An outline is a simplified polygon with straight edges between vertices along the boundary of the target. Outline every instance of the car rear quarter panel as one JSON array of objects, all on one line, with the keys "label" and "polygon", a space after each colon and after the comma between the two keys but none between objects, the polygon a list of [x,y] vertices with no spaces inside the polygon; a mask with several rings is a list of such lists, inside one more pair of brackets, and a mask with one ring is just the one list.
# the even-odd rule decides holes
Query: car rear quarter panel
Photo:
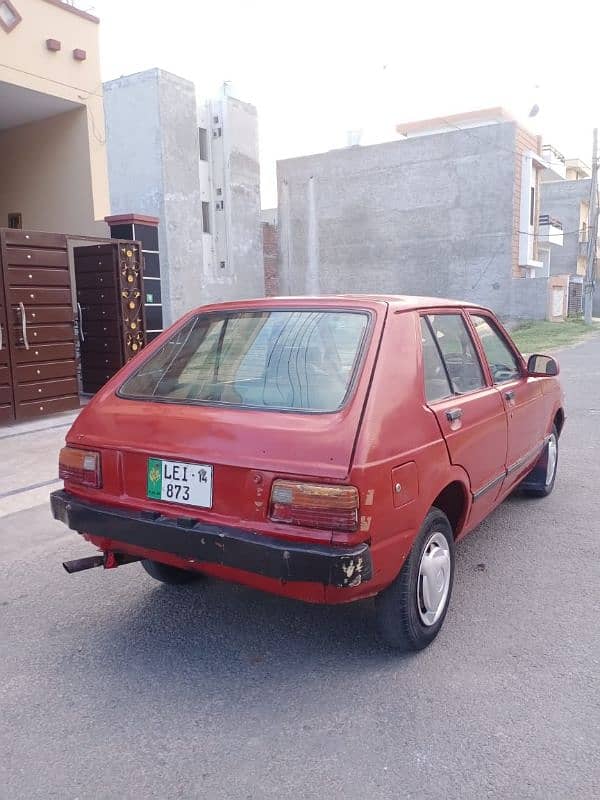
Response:
[{"label": "car rear quarter panel", "polygon": [[[417,314],[413,312],[389,313],[357,442],[350,482],[359,487],[361,502],[361,529],[354,539],[363,541],[366,533],[371,543],[374,566],[374,579],[364,586],[364,593],[374,594],[392,581],[399,572],[428,511],[439,493],[452,481],[459,481],[465,489],[465,496],[469,497],[469,479],[463,470],[450,464],[448,452],[436,419],[425,403],[422,376],[421,354]],[[328,589],[327,594],[330,603],[338,597],[340,590]],[[399,475],[402,489],[397,493],[394,486]],[[407,470],[395,471],[404,465],[411,465]]]}]

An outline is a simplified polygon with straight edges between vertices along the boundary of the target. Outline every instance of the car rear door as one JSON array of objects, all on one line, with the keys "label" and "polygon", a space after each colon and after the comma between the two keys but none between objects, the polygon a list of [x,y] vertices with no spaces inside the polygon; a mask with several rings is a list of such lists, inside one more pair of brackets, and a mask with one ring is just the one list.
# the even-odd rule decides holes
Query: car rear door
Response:
[{"label": "car rear door", "polygon": [[482,364],[468,324],[460,310],[437,310],[421,315],[425,391],[427,403],[435,415],[447,445],[451,462],[463,468],[469,476],[474,503],[471,519],[480,520],[489,512],[497,496],[504,478],[507,449],[507,416],[501,395],[492,385]]},{"label": "car rear door", "polygon": [[545,420],[541,380],[527,376],[526,368],[519,354],[491,314],[478,310],[469,312],[469,316],[482,356],[486,359],[493,384],[499,391],[506,410],[508,422],[508,441],[506,467],[507,473],[507,485],[518,481],[531,465],[539,453],[543,443]]}]

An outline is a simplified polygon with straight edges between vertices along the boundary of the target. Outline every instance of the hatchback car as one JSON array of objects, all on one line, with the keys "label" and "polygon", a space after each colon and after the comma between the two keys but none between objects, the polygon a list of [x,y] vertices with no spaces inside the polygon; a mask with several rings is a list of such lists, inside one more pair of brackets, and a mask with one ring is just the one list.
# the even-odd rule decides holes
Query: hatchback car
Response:
[{"label": "hatchback car", "polygon": [[97,393],[72,426],[59,459],[64,488],[51,496],[53,515],[101,550],[101,555],[64,563],[68,571],[140,561],[150,576],[166,583],[181,583],[208,575],[304,601],[335,604],[375,597],[375,618],[380,635],[391,647],[420,650],[433,640],[443,624],[452,592],[456,543],[472,530],[513,490],[544,497],[554,488],[564,411],[556,360],[535,354],[526,362],[491,311],[456,301],[402,296],[338,296],[255,300],[209,306],[191,312],[156,339]]}]

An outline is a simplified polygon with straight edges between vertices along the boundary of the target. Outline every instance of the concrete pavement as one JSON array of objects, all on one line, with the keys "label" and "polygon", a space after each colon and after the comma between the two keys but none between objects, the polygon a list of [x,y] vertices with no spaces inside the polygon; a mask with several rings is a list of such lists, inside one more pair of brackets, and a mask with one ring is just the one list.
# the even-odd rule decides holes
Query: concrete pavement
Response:
[{"label": "concrete pavement", "polygon": [[[555,492],[545,500],[509,499],[457,549],[457,580],[444,631],[427,651],[407,658],[389,653],[374,640],[371,602],[335,608],[311,607],[209,580],[191,587],[166,587],[153,582],[136,563],[110,572],[95,570],[68,577],[59,562],[92,553],[90,547],[51,518],[45,503],[0,517],[0,795],[4,800],[183,798],[219,800],[345,798],[443,800],[499,799],[590,800],[600,795],[600,341],[596,337],[561,354],[568,413]],[[48,432],[35,441],[40,464],[58,449],[63,434]],[[1,459],[1,486],[14,488],[14,461]],[[10,440],[0,441],[3,455]]]},{"label": "concrete pavement", "polygon": [[38,505],[46,503],[49,492],[62,486],[57,477],[57,455],[64,442],[66,433],[79,412],[72,411],[28,422],[15,424],[0,428],[0,518]]}]

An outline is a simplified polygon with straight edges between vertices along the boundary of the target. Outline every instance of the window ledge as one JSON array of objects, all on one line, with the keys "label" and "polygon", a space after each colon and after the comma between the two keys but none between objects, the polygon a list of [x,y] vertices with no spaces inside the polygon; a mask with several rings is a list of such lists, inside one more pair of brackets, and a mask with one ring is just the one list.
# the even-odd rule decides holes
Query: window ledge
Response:
[{"label": "window ledge", "polygon": [[534,260],[530,260],[525,263],[523,263],[519,264],[520,268],[528,268],[526,269],[535,268],[543,268],[544,266],[544,262]]}]

